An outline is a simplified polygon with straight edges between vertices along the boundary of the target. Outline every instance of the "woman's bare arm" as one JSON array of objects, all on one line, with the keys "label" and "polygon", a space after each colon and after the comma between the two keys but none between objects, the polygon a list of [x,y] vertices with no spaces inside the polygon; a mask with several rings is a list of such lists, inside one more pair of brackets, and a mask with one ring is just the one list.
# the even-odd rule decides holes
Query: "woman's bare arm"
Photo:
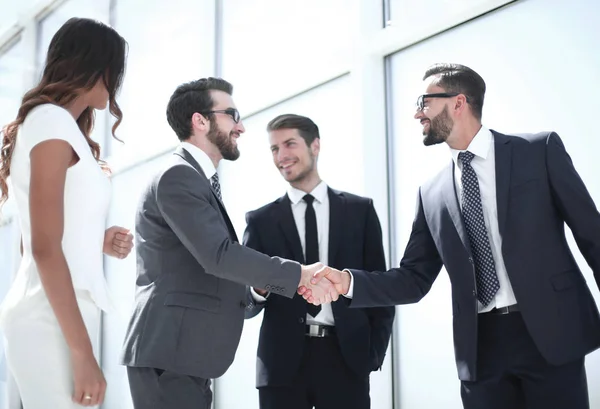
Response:
[{"label": "woman's bare arm", "polygon": [[64,188],[67,171],[78,159],[72,148],[67,142],[60,140],[49,140],[36,145],[30,153],[31,166],[30,197],[31,236],[32,254],[38,268],[42,284],[72,354],[83,355],[93,354],[92,345],[78,306],[70,273],[62,248],[62,242],[64,223]]}]

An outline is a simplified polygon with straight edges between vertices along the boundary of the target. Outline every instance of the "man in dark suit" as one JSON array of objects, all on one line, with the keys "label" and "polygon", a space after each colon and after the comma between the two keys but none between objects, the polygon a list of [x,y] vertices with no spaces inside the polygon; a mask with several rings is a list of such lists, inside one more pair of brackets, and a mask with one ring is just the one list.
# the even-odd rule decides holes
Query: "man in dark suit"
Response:
[{"label": "man in dark suit", "polygon": [[[261,409],[291,409],[326,408],[364,409],[370,407],[369,384],[370,372],[381,368],[389,341],[394,317],[394,307],[359,309],[349,309],[345,299],[317,307],[308,303],[299,295],[291,299],[259,289],[251,289],[250,309],[245,316],[252,317],[265,309],[260,335],[257,360],[257,387],[259,391]],[[320,137],[317,125],[309,118],[297,115],[287,114],[274,118],[267,126],[274,163],[290,186],[286,195],[255,211],[248,213],[244,244],[265,254],[292,259],[302,263],[313,263],[318,261],[342,268],[346,266],[369,270],[384,270],[385,266],[381,227],[373,205],[372,200],[329,188],[319,177],[317,163],[320,147]]]},{"label": "man in dark suit", "polygon": [[238,243],[236,235],[221,198],[221,189],[216,169],[221,159],[235,160],[240,156],[236,141],[245,130],[233,100],[231,84],[219,78],[207,78],[181,85],[170,98],[166,117],[182,144],[152,180],[142,195],[136,217],[137,273],[135,305],[125,338],[122,361],[126,367],[135,409],[209,409],[212,402],[210,379],[220,377],[232,363],[241,335],[246,306],[246,284],[262,287],[282,296],[292,298],[299,283],[307,283],[319,266],[305,267],[296,262],[261,254]]},{"label": "man in dark suit", "polygon": [[[488,130],[480,124],[486,83],[477,73],[465,66],[454,64],[439,64],[428,69],[424,76],[426,93],[419,97],[416,118],[421,122],[426,146],[444,142],[449,145],[453,160],[449,166],[420,188],[411,235],[399,268],[373,274],[351,269],[344,272],[328,269],[316,277],[325,276],[336,284],[338,291],[352,299],[352,307],[404,304],[417,302],[425,296],[443,266],[451,277],[455,355],[464,407],[468,409],[543,409],[580,409],[589,407],[584,358],[600,346],[600,321],[597,306],[568,246],[564,230],[565,223],[569,226],[581,251],[600,286],[600,215],[558,135],[553,132],[511,136]],[[318,303],[320,299],[301,289],[306,298]]]}]

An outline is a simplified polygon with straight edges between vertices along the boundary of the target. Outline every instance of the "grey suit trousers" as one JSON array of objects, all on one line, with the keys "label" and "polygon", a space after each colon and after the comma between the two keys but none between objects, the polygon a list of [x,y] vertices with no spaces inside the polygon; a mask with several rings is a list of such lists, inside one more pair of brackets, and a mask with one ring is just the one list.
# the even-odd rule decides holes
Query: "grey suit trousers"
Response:
[{"label": "grey suit trousers", "polygon": [[210,409],[212,402],[212,392],[210,388],[211,380],[207,379],[185,375],[153,368],[137,367],[128,367],[127,370],[132,398],[135,409]]}]

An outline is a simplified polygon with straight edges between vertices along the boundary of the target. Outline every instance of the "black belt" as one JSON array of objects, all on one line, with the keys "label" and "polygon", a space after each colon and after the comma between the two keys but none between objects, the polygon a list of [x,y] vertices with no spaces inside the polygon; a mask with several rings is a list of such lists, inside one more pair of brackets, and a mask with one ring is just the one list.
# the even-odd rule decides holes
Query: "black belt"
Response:
[{"label": "black belt", "polygon": [[313,325],[306,325],[306,336],[313,337],[319,337],[317,338],[327,337],[335,335],[335,326],[328,326],[312,324]]},{"label": "black belt", "polygon": [[488,312],[486,312],[487,314],[502,315],[520,311],[518,305],[514,304],[509,306],[498,308],[494,308]]}]

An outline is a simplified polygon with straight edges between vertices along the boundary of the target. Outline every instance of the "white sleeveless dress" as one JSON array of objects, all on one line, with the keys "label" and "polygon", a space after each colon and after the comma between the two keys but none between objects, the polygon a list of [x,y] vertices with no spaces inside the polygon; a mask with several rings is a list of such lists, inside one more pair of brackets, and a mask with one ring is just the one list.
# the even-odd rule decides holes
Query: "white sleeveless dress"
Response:
[{"label": "white sleeveless dress", "polygon": [[18,133],[11,163],[12,195],[15,199],[18,210],[23,243],[23,255],[17,275],[0,308],[0,327],[5,337],[6,362],[17,384],[24,409],[68,409],[81,407],[72,402],[73,383],[69,351],[61,329],[45,294],[31,250],[31,226],[29,212],[30,152],[34,146],[44,141],[54,139],[64,140],[70,144],[79,157],[79,161],[67,171],[64,196],[64,229],[62,246],[68,264],[80,309],[97,357],[100,316],[100,309],[109,310],[111,306],[103,269],[103,242],[111,192],[110,181],[95,160],[85,139],[72,116],[63,108],[50,104],[44,104],[33,109],[28,115]]}]

